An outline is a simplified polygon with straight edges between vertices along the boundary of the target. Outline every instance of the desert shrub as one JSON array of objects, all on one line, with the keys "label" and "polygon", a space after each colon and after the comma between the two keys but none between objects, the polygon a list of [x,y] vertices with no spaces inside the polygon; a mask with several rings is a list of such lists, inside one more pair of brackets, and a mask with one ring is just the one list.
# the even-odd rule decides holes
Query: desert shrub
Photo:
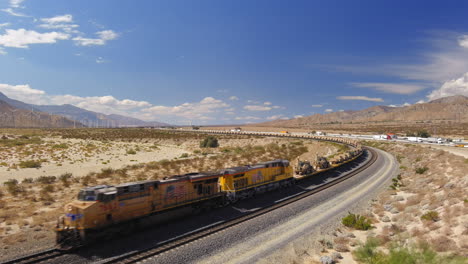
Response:
[{"label": "desert shrub", "polygon": [[218,139],[216,137],[212,136],[209,136],[204,139],[204,140],[200,142],[200,147],[203,148],[217,148],[219,146]]},{"label": "desert shrub", "polygon": [[21,189],[18,185],[18,181],[15,179],[11,179],[5,182],[4,181],[4,186],[5,184],[7,190],[11,195],[16,196],[21,190]]},{"label": "desert shrub", "polygon": [[36,182],[43,184],[50,184],[55,182],[56,181],[56,177],[54,176],[41,176],[36,179]]},{"label": "desert shrub", "polygon": [[130,155],[135,155],[136,153],[137,152],[133,149],[130,149],[125,152]]},{"label": "desert shrub", "polygon": [[428,131],[424,130],[419,130],[421,131],[418,131],[416,136],[419,137],[426,138],[431,137],[431,136]]},{"label": "desert shrub", "polygon": [[64,173],[59,176],[59,179],[65,187],[68,187],[70,184],[69,180],[73,177],[72,174],[73,173]]},{"label": "desert shrub", "polygon": [[64,143],[60,143],[62,144],[56,144],[51,147],[54,149],[67,149],[68,147],[68,145]]},{"label": "desert shrub", "polygon": [[377,248],[379,246],[379,242],[377,238],[369,237],[364,245],[363,245],[358,248],[353,252],[356,259],[357,260],[364,263],[380,263],[384,256],[383,255]]},{"label": "desert shrub", "polygon": [[26,178],[22,180],[22,183],[29,184],[34,182],[33,178]]},{"label": "desert shrub", "polygon": [[360,230],[368,230],[372,227],[370,219],[367,218],[358,214],[354,214],[350,213],[347,216],[342,219],[342,224],[348,227],[354,228]]},{"label": "desert shrub", "polygon": [[100,170],[102,171],[96,175],[96,177],[101,179],[102,178],[107,178],[112,177],[110,176],[114,173],[114,169],[110,168],[105,168]]},{"label": "desert shrub", "polygon": [[188,153],[184,153],[179,157],[181,158],[185,158],[189,157],[189,154]]},{"label": "desert shrub", "polygon": [[19,166],[21,168],[40,168],[41,166],[41,161],[29,160],[27,161],[20,161]]},{"label": "desert shrub", "polygon": [[415,169],[415,172],[419,174],[423,174],[428,170],[430,169],[426,167],[419,167]]},{"label": "desert shrub", "polygon": [[421,219],[424,220],[435,222],[439,221],[440,219],[438,212],[434,211],[430,211],[426,213],[421,216]]}]

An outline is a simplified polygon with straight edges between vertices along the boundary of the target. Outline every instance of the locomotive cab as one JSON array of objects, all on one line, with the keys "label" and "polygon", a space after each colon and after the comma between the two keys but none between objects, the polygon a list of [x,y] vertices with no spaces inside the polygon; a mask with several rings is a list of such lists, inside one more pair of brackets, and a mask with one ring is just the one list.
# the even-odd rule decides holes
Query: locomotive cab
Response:
[{"label": "locomotive cab", "polygon": [[59,217],[56,229],[57,233],[57,243],[60,245],[64,245],[75,246],[81,244],[85,239],[86,234],[85,229],[92,229],[109,223],[112,219],[112,209],[116,208],[116,188],[111,186],[103,185],[98,185],[98,186],[83,188],[78,194],[77,199],[65,205],[65,214]]}]

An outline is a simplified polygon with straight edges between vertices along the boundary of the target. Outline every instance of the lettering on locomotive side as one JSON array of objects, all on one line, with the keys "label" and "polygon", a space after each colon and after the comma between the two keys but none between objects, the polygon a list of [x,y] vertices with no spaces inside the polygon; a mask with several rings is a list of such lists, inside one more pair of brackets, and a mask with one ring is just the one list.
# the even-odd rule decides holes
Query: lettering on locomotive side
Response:
[{"label": "lettering on locomotive side", "polygon": [[172,199],[182,197],[186,194],[185,186],[181,185],[177,186],[173,185],[170,185],[166,187],[166,191],[165,198],[168,199]]},{"label": "lettering on locomotive side", "polygon": [[263,181],[263,175],[261,171],[259,170],[257,173],[252,176],[252,182],[255,184]]},{"label": "lettering on locomotive side", "polygon": [[115,210],[117,209],[117,205],[115,204],[100,204],[99,207],[101,210],[102,211],[110,211]]}]

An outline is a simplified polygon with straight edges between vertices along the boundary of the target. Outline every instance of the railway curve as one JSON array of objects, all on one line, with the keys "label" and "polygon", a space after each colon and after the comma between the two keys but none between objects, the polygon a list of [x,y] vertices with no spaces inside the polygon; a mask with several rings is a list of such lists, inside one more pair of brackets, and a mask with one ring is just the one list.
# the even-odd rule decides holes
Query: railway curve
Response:
[{"label": "railway curve", "polygon": [[[369,157],[361,166],[354,171],[310,191],[308,191],[289,197],[278,203],[269,207],[261,209],[234,219],[208,227],[186,235],[179,236],[160,244],[140,250],[128,253],[117,257],[113,257],[97,261],[99,263],[133,263],[148,259],[152,257],[190,243],[239,225],[250,220],[273,211],[277,209],[293,203],[329,188],[342,182],[364,171],[375,163],[378,157],[378,153],[373,149],[369,148],[365,148],[366,152]],[[15,259],[3,263],[35,263],[39,261],[45,261],[55,263],[60,263],[63,259],[59,256],[70,254],[65,252],[60,252],[54,249],[50,249],[45,251]],[[304,135],[277,135],[270,133],[223,132],[213,131],[197,131],[194,133],[221,134],[236,134],[266,136],[272,136],[296,138],[330,141],[334,141],[327,137],[319,137]]]}]

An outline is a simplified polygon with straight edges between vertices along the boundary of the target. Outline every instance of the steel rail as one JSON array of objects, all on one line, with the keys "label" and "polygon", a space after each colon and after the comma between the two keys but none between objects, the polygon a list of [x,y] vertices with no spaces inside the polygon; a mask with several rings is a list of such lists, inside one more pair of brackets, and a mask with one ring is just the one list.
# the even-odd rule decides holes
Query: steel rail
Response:
[{"label": "steel rail", "polygon": [[23,256],[10,260],[3,262],[0,263],[4,264],[22,264],[37,263],[52,259],[63,255],[66,254],[65,252],[55,248],[51,248],[53,249],[49,249],[34,253],[29,255]]}]

